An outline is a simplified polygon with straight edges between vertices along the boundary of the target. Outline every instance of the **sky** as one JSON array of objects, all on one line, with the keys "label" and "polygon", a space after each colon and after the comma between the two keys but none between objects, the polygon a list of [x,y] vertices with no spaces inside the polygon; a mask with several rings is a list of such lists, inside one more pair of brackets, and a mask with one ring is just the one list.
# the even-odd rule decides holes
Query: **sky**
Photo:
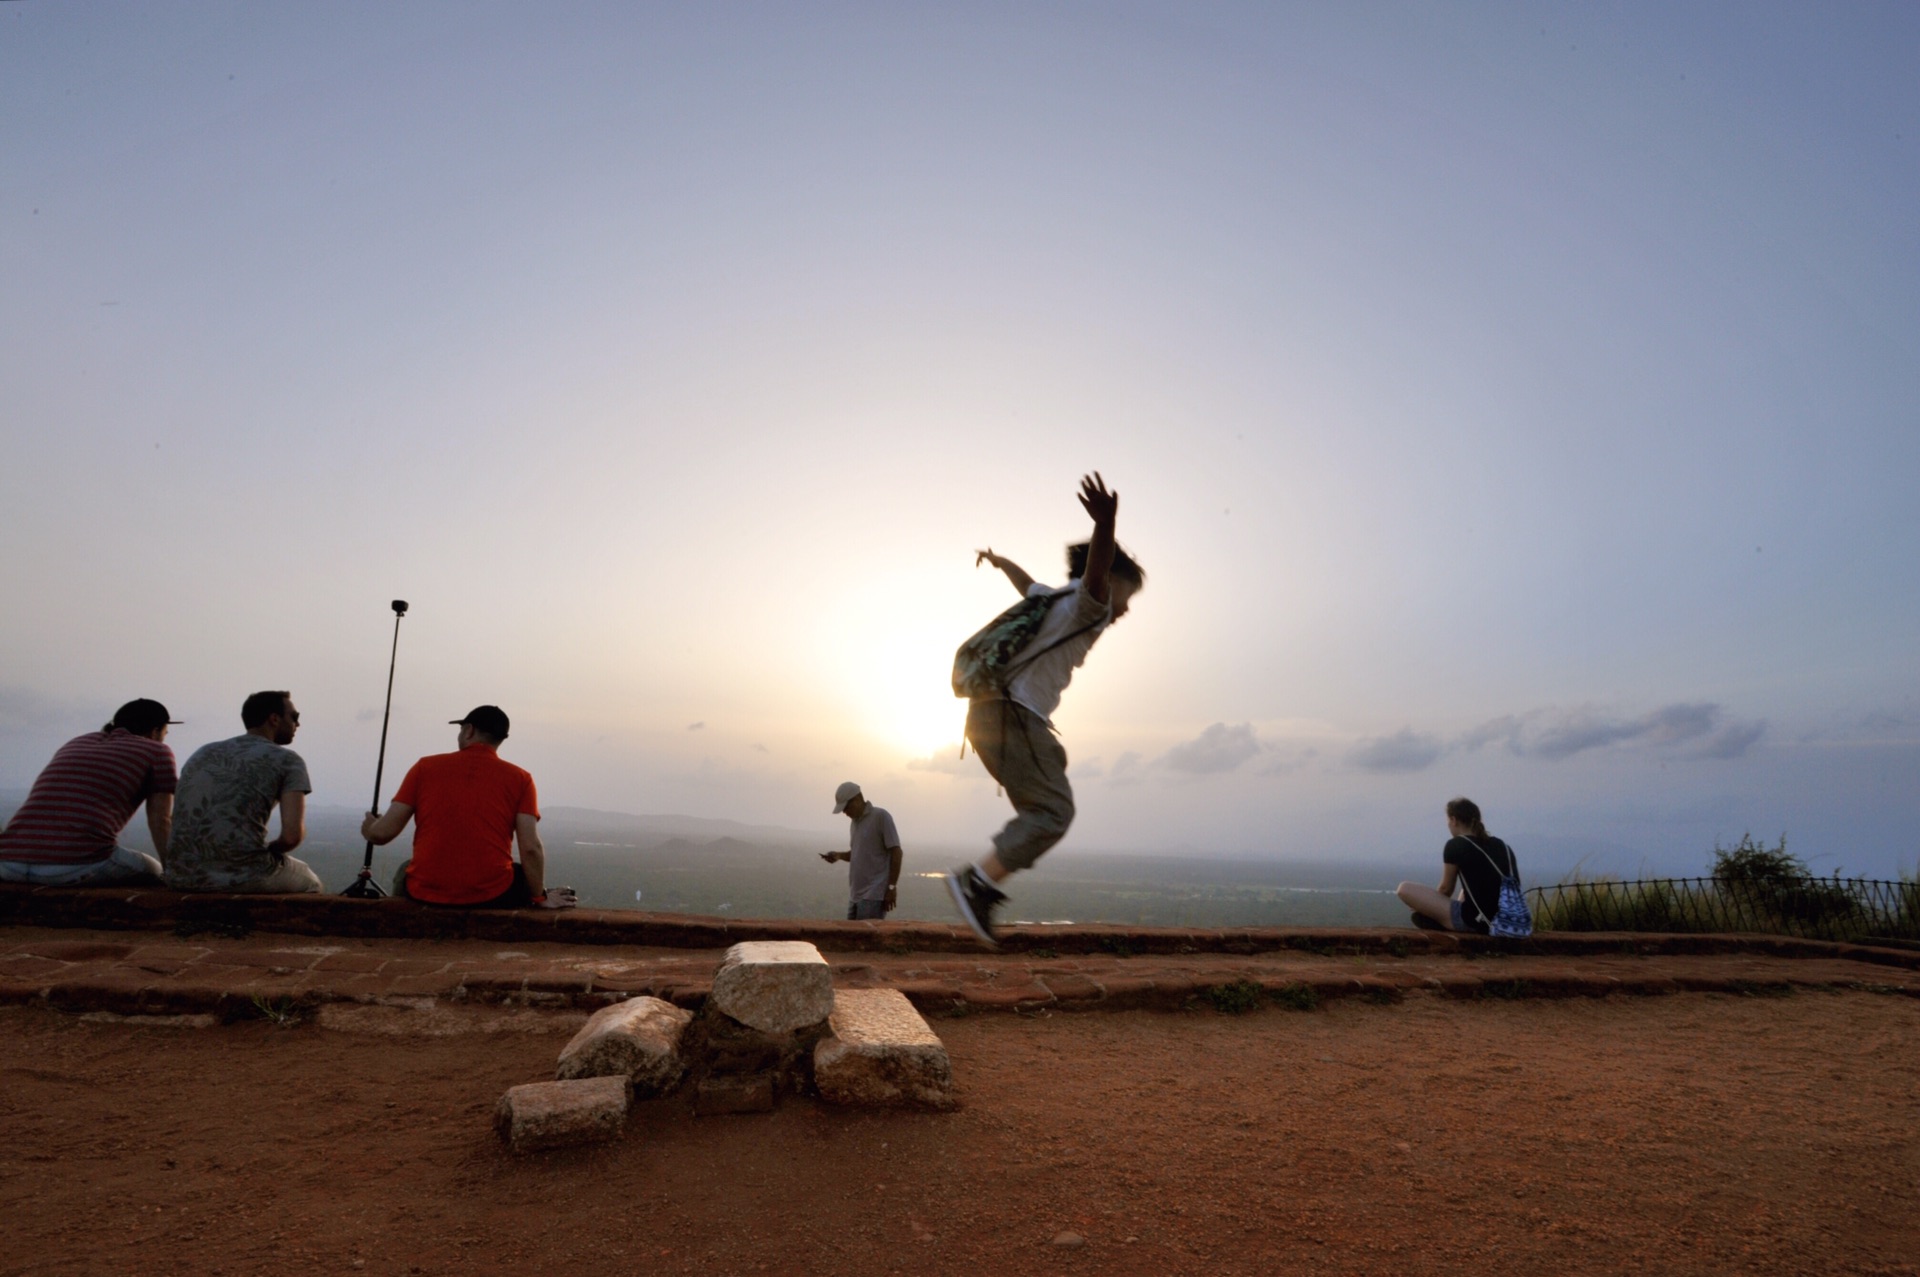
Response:
[{"label": "sky", "polygon": [[590,4],[68,5],[24,0],[0,11],[0,788],[24,789],[57,746],[143,694],[174,709],[177,753],[235,733],[248,691],[291,689],[318,804],[371,799],[395,598],[404,598],[384,801],[413,757],[453,747],[452,718],[485,701],[513,716],[504,755],[533,770],[544,802],[837,830],[832,789],[856,778],[916,845],[983,846],[1006,806],[959,739],[965,708],[947,688],[953,648],[1014,597],[974,553],[989,546],[1051,582],[1087,526],[1073,489],[1094,468],[1120,493],[1119,532],[1149,583],[1079,672],[1055,720],[1070,754],[1080,817],[1058,855],[1125,850],[1367,860],[1439,856],[1447,798],[1476,797],[1494,831],[1596,870],[1695,873],[1742,833],[1786,840],[1819,871],[1890,875],[1920,866],[1920,235],[1920,9],[1905,4]]}]

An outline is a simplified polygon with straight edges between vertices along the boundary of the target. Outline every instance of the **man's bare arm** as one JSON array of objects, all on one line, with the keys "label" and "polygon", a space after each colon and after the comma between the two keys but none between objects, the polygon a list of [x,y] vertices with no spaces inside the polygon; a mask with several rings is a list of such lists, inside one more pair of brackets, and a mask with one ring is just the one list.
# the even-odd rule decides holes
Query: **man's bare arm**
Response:
[{"label": "man's bare arm", "polygon": [[983,562],[989,563],[1004,573],[1017,591],[1024,596],[1034,583],[1033,578],[1014,562],[996,554],[989,548],[978,551],[976,557],[976,568]]},{"label": "man's bare arm", "polygon": [[544,845],[539,836],[537,818],[525,813],[519,813],[515,820],[515,833],[522,864],[531,893],[537,897],[545,894],[544,875]]},{"label": "man's bare arm", "polygon": [[889,877],[884,901],[883,912],[891,912],[897,907],[897,886],[903,865],[903,848],[896,846],[889,849]]},{"label": "man's bare arm", "polygon": [[360,833],[364,839],[382,847],[393,841],[405,828],[414,813],[412,805],[396,802],[391,803],[385,815],[368,814],[363,820]]},{"label": "man's bare arm", "polygon": [[1110,602],[1109,575],[1116,547],[1114,526],[1117,516],[1118,493],[1107,489],[1098,471],[1083,477],[1078,499],[1094,523],[1081,587],[1093,598],[1102,603]]},{"label": "man's bare arm", "polygon": [[565,887],[556,888],[549,892],[544,883],[545,871],[544,846],[538,832],[538,818],[526,813],[519,813],[515,819],[515,834],[523,870],[531,893],[545,908],[569,908],[577,904],[577,897],[571,888]]},{"label": "man's bare arm", "polygon": [[305,794],[297,791],[287,791],[282,794],[280,800],[280,835],[268,844],[268,851],[277,855],[283,855],[297,848],[304,841],[305,829]]},{"label": "man's bare arm", "polygon": [[174,793],[155,793],[148,796],[145,803],[148,828],[157,856],[164,862],[168,853],[174,804]]}]

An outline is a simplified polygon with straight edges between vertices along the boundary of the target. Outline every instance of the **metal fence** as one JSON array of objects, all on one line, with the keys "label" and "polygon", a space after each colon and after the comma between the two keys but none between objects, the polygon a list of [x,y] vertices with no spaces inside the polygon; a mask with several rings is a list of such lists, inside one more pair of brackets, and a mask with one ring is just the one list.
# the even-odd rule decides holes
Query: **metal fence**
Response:
[{"label": "metal fence", "polygon": [[1528,891],[1536,931],[1755,932],[1828,940],[1894,939],[1920,942],[1920,882],[1808,877],[1759,880],[1723,880],[1711,878],[1576,881]]}]

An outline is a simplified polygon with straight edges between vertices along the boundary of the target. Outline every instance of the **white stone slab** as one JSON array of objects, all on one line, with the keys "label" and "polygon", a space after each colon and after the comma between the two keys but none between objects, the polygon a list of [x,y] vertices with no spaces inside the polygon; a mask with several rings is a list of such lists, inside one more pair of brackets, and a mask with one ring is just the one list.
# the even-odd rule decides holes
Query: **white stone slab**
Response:
[{"label": "white stone slab", "polygon": [[617,1139],[622,1132],[630,1104],[631,1089],[627,1077],[619,1076],[527,1084],[510,1088],[498,1104],[495,1127],[514,1154]]},{"label": "white stone slab", "polygon": [[813,944],[803,941],[754,941],[732,945],[714,978],[710,1005],[740,1023],[767,1033],[789,1033],[817,1025],[826,1019],[835,1004],[830,968]]},{"label": "white stone slab", "polygon": [[953,1103],[951,1069],[944,1045],[902,993],[895,989],[838,990],[829,1022],[829,1035],[815,1045],[814,1080],[822,1097],[836,1103],[864,1105],[915,1104],[944,1109]]},{"label": "white stone slab", "polygon": [[561,1052],[556,1072],[561,1080],[603,1076],[629,1076],[637,1098],[651,1098],[672,1089],[684,1075],[685,1065],[681,1052],[682,1036],[693,1014],[659,998],[641,995],[603,1008],[593,1015]]}]

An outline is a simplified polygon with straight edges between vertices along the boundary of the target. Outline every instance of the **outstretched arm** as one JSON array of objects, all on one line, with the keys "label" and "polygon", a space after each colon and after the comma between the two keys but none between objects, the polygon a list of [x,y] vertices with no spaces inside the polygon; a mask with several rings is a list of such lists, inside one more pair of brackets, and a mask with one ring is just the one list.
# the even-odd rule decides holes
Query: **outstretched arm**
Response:
[{"label": "outstretched arm", "polygon": [[363,819],[361,830],[362,838],[378,846],[383,846],[393,841],[404,829],[412,817],[414,809],[411,805],[394,801],[383,816],[370,813]]},{"label": "outstretched arm", "polygon": [[1033,578],[1014,562],[996,554],[990,548],[978,551],[976,557],[976,568],[983,562],[989,563],[1004,573],[1016,590],[1024,596],[1034,583]]},{"label": "outstretched arm", "polygon": [[1107,489],[1098,471],[1082,479],[1078,499],[1093,521],[1094,527],[1089,546],[1082,587],[1091,597],[1102,603],[1110,602],[1109,575],[1116,548],[1114,527],[1117,515],[1118,493]]}]

